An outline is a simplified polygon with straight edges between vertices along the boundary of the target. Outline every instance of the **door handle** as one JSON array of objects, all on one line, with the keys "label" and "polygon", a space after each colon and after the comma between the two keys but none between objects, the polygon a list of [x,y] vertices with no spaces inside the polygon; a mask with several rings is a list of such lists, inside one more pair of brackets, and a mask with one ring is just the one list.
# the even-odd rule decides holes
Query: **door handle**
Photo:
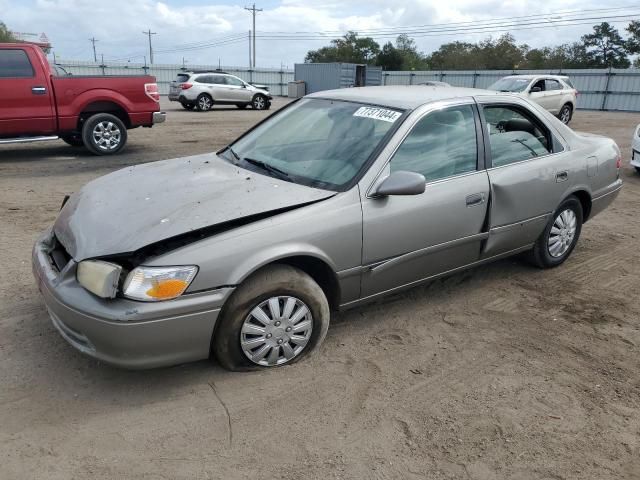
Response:
[{"label": "door handle", "polygon": [[33,95],[42,95],[46,94],[46,87],[42,86],[35,86],[31,88]]},{"label": "door handle", "polygon": [[558,172],[556,175],[556,182],[559,183],[566,181],[568,178],[568,172],[566,171],[561,171],[563,172]]},{"label": "door handle", "polygon": [[475,193],[477,194],[472,194],[467,196],[466,199],[466,206],[469,207],[477,206],[483,204],[485,200],[485,194],[483,193]]}]

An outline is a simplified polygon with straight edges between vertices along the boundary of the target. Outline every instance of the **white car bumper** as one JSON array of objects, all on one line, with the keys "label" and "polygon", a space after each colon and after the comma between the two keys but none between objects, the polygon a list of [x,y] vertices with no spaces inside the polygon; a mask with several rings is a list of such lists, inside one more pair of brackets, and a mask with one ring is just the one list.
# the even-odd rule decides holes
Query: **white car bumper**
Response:
[{"label": "white car bumper", "polygon": [[632,143],[631,164],[632,166],[640,168],[640,126],[639,124],[634,133]]}]

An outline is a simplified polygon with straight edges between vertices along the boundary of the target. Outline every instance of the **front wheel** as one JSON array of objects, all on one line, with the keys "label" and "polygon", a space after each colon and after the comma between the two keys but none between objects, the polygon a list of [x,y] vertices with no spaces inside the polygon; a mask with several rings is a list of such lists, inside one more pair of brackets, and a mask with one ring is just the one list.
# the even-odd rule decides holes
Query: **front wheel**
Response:
[{"label": "front wheel", "polygon": [[570,255],[574,249],[580,235],[583,219],[583,210],[580,202],[575,196],[571,196],[564,200],[555,212],[547,226],[536,242],[531,254],[531,259],[532,263],[540,268],[552,268],[561,265]]},{"label": "front wheel", "polygon": [[571,121],[572,115],[572,110],[573,110],[570,104],[565,104],[560,111],[558,117],[565,125],[569,123]]},{"label": "front wheel", "polygon": [[322,289],[309,275],[296,268],[286,265],[273,265],[264,268],[251,276],[238,288],[224,306],[219,325],[212,342],[212,350],[221,365],[225,368],[238,371],[274,367],[296,362],[313,350],[324,340],[328,329],[330,313],[327,299]]},{"label": "front wheel", "polygon": [[99,155],[110,155],[118,153],[125,146],[127,139],[127,131],[126,127],[120,118],[108,113],[98,113],[88,118],[84,123],[82,130],[82,136],[83,142],[86,148],[93,153]]},{"label": "front wheel", "polygon": [[269,104],[267,99],[265,96],[258,94],[259,95],[255,95],[252,101],[252,108],[256,110],[265,110],[269,108]]}]

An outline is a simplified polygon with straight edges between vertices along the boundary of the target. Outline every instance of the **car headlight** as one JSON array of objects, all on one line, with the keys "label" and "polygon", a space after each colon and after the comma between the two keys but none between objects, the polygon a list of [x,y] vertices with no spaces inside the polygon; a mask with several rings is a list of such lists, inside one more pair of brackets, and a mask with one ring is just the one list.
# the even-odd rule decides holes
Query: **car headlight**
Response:
[{"label": "car headlight", "polygon": [[127,277],[124,284],[123,293],[125,297],[136,300],[149,301],[159,301],[173,299],[183,294],[190,284],[198,271],[198,266],[156,267],[147,267],[141,266],[132,270]]},{"label": "car headlight", "polygon": [[76,276],[78,283],[91,293],[103,298],[113,298],[116,296],[118,284],[122,267],[119,265],[108,262],[97,260],[86,260],[80,262],[77,267]]}]

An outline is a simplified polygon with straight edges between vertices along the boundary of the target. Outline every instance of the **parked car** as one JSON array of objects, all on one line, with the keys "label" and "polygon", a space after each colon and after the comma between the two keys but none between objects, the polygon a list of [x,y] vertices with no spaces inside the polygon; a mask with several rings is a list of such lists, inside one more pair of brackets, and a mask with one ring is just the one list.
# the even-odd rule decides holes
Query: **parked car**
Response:
[{"label": "parked car", "polygon": [[568,124],[571,120],[572,116],[577,104],[577,91],[567,76],[551,75],[514,75],[504,77],[487,88],[491,90],[512,93],[537,103],[560,119],[563,123]]},{"label": "parked car", "polygon": [[446,82],[436,81],[426,81],[424,82],[419,83],[416,85],[429,86],[448,87],[452,86],[450,84]]},{"label": "parked car", "polygon": [[0,44],[0,144],[60,139],[73,146],[83,146],[96,155],[108,155],[118,153],[125,146],[127,139],[127,130],[141,126],[148,127],[165,121],[165,112],[160,112],[158,88],[154,76],[71,76],[52,69],[40,47],[26,43]]},{"label": "parked car", "polygon": [[631,165],[634,166],[637,172],[640,173],[640,125],[638,125],[634,133],[632,143],[632,152]]},{"label": "parked car", "polygon": [[201,111],[209,111],[215,104],[228,105],[235,105],[242,110],[250,105],[257,110],[266,110],[270,108],[272,97],[268,91],[254,86],[233,75],[219,71],[211,72],[191,72],[179,73],[174,81],[170,84],[169,100],[180,102],[183,107],[188,110],[197,109]]},{"label": "parked car", "polygon": [[224,367],[237,370],[277,366],[296,362],[321,343],[330,323],[330,311],[355,306],[450,273],[523,252],[540,268],[557,267],[567,260],[578,240],[584,223],[605,209],[621,191],[620,151],[612,139],[575,133],[542,108],[516,96],[474,89],[389,86],[323,91],[290,103],[219,152],[134,166],[95,179],[69,198],[54,224],[34,245],[33,270],[54,325],[68,342],[81,351],[109,363],[130,368],[156,367],[216,356]]}]

